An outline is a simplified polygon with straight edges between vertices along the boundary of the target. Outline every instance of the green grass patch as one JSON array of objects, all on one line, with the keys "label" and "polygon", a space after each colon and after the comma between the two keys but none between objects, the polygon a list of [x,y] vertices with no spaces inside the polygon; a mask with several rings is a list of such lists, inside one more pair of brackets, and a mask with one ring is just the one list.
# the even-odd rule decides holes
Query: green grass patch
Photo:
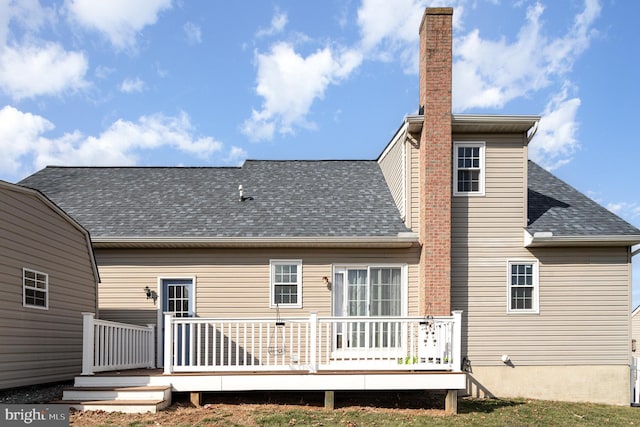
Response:
[{"label": "green grass patch", "polygon": [[640,426],[640,408],[623,407],[604,405],[514,399],[460,399],[459,404],[459,413],[455,415],[445,415],[441,413],[423,413],[419,410],[387,409],[364,407],[354,410],[345,408],[329,411],[322,409],[305,409],[289,410],[276,413],[255,414],[254,419],[257,425],[268,427],[283,426],[321,426],[326,427],[401,426],[411,427],[426,426],[501,426],[520,427],[535,426]]}]

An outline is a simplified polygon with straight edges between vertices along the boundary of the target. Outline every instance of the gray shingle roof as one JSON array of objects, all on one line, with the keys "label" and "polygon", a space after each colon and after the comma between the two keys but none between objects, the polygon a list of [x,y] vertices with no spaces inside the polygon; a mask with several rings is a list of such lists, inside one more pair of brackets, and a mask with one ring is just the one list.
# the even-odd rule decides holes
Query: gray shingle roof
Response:
[{"label": "gray shingle roof", "polygon": [[528,230],[532,235],[536,232],[552,232],[554,236],[611,236],[640,235],[639,230],[533,162],[528,161],[528,196],[529,200],[528,213]]},{"label": "gray shingle roof", "polygon": [[[21,185],[39,189],[90,231],[93,237],[338,237],[385,237],[408,231],[401,219],[377,162],[373,161],[248,161],[241,167],[224,168],[66,167],[48,167],[21,181]],[[238,185],[243,185],[245,196],[251,196],[253,200],[239,201]]]},{"label": "gray shingle roof", "polygon": [[[170,167],[48,167],[21,181],[21,185],[38,189],[91,232],[92,237],[210,237],[390,237],[409,231],[403,223],[376,161],[248,161],[241,167],[182,168]],[[536,232],[552,232],[554,236],[611,236],[640,235],[640,231],[531,161],[528,168],[528,230],[532,235]],[[238,185],[243,185],[245,195],[254,199],[243,202],[239,201]]]}]

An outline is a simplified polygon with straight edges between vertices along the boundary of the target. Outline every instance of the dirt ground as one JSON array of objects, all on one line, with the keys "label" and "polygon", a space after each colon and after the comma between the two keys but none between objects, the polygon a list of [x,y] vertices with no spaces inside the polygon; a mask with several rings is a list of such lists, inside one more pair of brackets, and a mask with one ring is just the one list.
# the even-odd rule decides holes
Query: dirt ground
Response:
[{"label": "dirt ground", "polygon": [[[211,425],[242,426],[257,426],[256,417],[299,410],[324,412],[324,394],[304,392],[274,393],[255,392],[230,394],[220,393],[204,393],[203,407],[197,408],[191,405],[187,394],[174,393],[172,406],[155,414],[134,414],[108,413],[100,411],[72,411],[70,419],[73,426],[115,425],[119,426],[138,425],[175,426]],[[352,411],[365,411],[369,413],[392,412],[400,416],[423,415],[444,415],[444,394],[419,392],[379,392],[355,393],[341,392],[334,397],[337,414]],[[311,425],[308,421],[292,418],[285,422],[290,425]],[[344,425],[357,426],[348,422]]]},{"label": "dirt ground", "polygon": [[[254,392],[252,393],[203,393],[203,406],[198,408],[192,406],[187,393],[173,393],[173,403],[170,407],[155,414],[135,414],[109,413],[101,411],[71,411],[70,424],[74,426],[190,426],[196,425],[257,426],[256,418],[277,414],[294,413],[301,410],[313,413],[317,411],[318,418],[326,417],[327,410],[324,409],[324,392]],[[341,415],[353,411],[370,413],[391,412],[397,416],[428,415],[444,415],[444,393],[435,392],[336,392],[335,397],[336,419],[342,419]],[[71,381],[67,382],[24,387],[0,391],[0,404],[14,404],[27,403],[42,404],[61,399],[63,388],[73,385]],[[293,417],[284,421],[284,425],[321,425]],[[342,425],[357,426],[347,420]]]}]

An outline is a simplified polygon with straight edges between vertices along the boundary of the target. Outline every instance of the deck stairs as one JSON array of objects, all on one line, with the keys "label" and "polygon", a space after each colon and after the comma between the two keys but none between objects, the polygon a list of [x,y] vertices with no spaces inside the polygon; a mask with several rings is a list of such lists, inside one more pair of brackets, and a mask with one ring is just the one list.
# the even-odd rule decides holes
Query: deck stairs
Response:
[{"label": "deck stairs", "polygon": [[63,392],[62,400],[57,402],[78,410],[86,410],[111,412],[140,413],[150,412],[154,413],[167,407],[171,404],[172,394],[172,386],[160,384],[155,385],[144,384],[135,377],[130,377],[129,381],[123,381],[125,378],[114,378],[104,377],[98,378],[76,377],[73,387],[65,388]]}]

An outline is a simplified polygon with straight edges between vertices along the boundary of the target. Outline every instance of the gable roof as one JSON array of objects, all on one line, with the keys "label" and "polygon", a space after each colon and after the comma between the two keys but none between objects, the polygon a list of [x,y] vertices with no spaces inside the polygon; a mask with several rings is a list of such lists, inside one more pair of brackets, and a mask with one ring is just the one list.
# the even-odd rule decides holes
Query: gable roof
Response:
[{"label": "gable roof", "polygon": [[[248,161],[241,167],[48,167],[23,180],[20,184],[40,190],[91,232],[94,246],[229,246],[242,245],[279,246],[283,245],[366,246],[409,246],[417,244],[417,236],[404,225],[377,161]],[[531,237],[527,246],[558,244],[615,244],[630,245],[640,242],[640,231],[533,162],[528,161],[528,232]],[[238,185],[242,185],[248,200],[239,201]]]},{"label": "gable roof", "polygon": [[[0,180],[0,189],[11,191],[28,195],[33,197],[49,208],[54,214],[59,216],[76,229],[83,235],[87,245],[87,249],[95,282],[96,284],[101,282],[94,254],[90,235],[87,229],[83,227],[80,223],[70,216],[46,196],[38,190]],[[17,211],[15,215],[20,215]]]},{"label": "gable roof", "polygon": [[537,238],[538,242],[550,243],[554,241],[561,243],[585,241],[585,243],[608,243],[616,241],[626,245],[640,242],[640,230],[625,221],[535,163],[529,160],[528,165],[528,224],[527,231],[536,239],[535,235],[542,236]]},{"label": "gable roof", "polygon": [[[249,160],[240,167],[47,167],[22,181],[21,185],[38,188],[91,231],[94,244],[133,242],[140,244],[158,242],[225,243],[231,245],[241,242],[270,243],[298,241],[304,243],[359,241],[373,243],[397,243],[405,246],[417,243],[417,237],[403,224],[377,161],[255,161]],[[240,202],[238,186],[243,185],[244,195],[250,198]]]}]

